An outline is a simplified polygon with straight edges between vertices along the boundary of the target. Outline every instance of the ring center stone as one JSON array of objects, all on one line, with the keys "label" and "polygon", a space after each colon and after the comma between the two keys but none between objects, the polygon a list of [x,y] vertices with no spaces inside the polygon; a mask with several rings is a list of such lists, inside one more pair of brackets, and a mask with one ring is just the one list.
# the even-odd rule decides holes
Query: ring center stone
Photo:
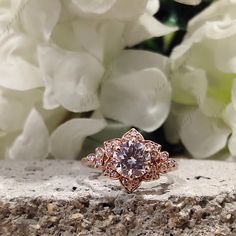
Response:
[{"label": "ring center stone", "polygon": [[137,178],[143,176],[146,172],[146,168],[150,159],[150,155],[149,153],[145,151],[145,145],[138,141],[128,141],[120,145],[119,149],[114,153],[113,157],[116,163],[116,171],[123,176],[129,178]]}]

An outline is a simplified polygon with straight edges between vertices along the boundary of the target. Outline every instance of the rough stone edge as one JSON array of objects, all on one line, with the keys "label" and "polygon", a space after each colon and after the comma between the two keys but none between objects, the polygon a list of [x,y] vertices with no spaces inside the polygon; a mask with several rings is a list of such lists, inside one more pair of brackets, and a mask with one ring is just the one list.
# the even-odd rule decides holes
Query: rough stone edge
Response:
[{"label": "rough stone edge", "polygon": [[71,200],[57,200],[40,198],[32,199],[14,199],[7,203],[0,202],[0,234],[5,236],[12,235],[22,236],[29,235],[119,235],[123,236],[128,235],[174,235],[191,235],[195,236],[204,235],[219,235],[236,236],[236,192],[231,193],[222,193],[214,197],[170,197],[168,201],[144,200],[142,196],[134,194],[122,194],[116,197],[112,197],[99,199],[90,196]]}]

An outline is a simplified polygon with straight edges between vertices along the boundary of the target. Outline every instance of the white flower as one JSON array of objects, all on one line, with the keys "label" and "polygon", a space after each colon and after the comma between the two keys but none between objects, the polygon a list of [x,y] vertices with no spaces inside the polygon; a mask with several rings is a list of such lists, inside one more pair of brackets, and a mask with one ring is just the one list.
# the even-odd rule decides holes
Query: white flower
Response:
[{"label": "white flower", "polygon": [[[80,150],[84,139],[88,136],[98,132],[107,125],[102,115],[125,122],[129,125],[135,125],[146,130],[152,130],[163,123],[169,110],[170,92],[169,85],[162,71],[153,64],[158,60],[155,56],[145,52],[124,53],[119,56],[125,47],[131,46],[151,37],[161,36],[176,30],[176,28],[167,27],[156,20],[153,16],[159,8],[159,0],[112,0],[108,1],[100,0],[89,1],[81,0],[39,0],[2,0],[0,4],[0,139],[1,158],[5,156],[11,159],[32,159],[45,158],[49,155],[59,158],[75,158]],[[139,92],[144,98],[136,108],[136,100],[130,100],[126,107],[119,107],[125,112],[130,108],[134,109],[134,114],[141,116],[134,121],[128,112],[120,116],[107,109],[110,104],[103,100],[108,95],[106,87],[116,90],[116,96],[131,96],[136,99]],[[130,63],[132,71],[125,71],[125,65],[117,68],[110,78],[108,78],[114,61],[117,57],[134,61]],[[129,90],[120,91],[125,75],[129,81]],[[136,90],[131,90],[131,84],[137,74],[137,86],[144,86],[140,92],[140,87],[136,86]],[[89,118],[81,118],[80,114],[91,110],[92,116]],[[160,86],[164,86],[165,93],[157,93]],[[142,60],[149,60],[151,64],[138,61],[137,55]],[[101,107],[104,114],[98,114]],[[114,82],[118,78],[117,87]],[[145,91],[151,93],[145,96]],[[140,111],[148,112],[148,114],[141,113]],[[142,76],[146,77],[147,84]],[[134,72],[136,66],[138,71]],[[102,92],[100,98],[100,88]]]},{"label": "white flower", "polygon": [[[175,48],[171,56],[172,61],[171,76],[171,82],[173,89],[173,100],[174,104],[166,129],[169,138],[173,136],[172,141],[175,142],[180,138],[187,149],[195,158],[205,158],[211,156],[228,147],[231,154],[236,156],[236,136],[235,121],[236,108],[235,104],[236,78],[236,52],[235,48],[236,34],[236,1],[232,0],[222,0],[214,3],[204,11],[198,15],[189,23],[187,35],[183,42]],[[175,119],[175,127],[173,130],[173,122],[170,127],[170,124]],[[179,135],[171,133],[175,130]]]},{"label": "white flower", "polygon": [[[109,79],[104,82],[102,86],[101,97],[101,108],[104,115],[110,119],[117,120],[126,124],[135,126],[147,131],[152,131],[160,127],[166,119],[168,115],[170,107],[171,90],[170,85],[163,71],[167,61],[165,57],[149,52],[142,51],[126,50],[117,59],[113,67],[112,74]],[[156,66],[163,64],[162,68]]]}]

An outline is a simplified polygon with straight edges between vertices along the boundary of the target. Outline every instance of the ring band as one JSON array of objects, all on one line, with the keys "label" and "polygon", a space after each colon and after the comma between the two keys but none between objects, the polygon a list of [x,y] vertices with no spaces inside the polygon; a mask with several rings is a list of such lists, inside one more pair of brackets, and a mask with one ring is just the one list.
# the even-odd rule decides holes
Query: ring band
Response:
[{"label": "ring band", "polygon": [[136,129],[133,128],[127,132],[120,138],[116,138],[111,140],[105,141],[103,146],[95,149],[95,153],[89,154],[86,158],[88,167],[92,167],[97,168],[103,171],[103,175],[110,177],[111,179],[118,180],[128,193],[132,192],[139,187],[142,181],[150,181],[154,180],[159,179],[160,175],[174,170],[177,168],[177,164],[175,160],[169,158],[169,154],[165,151],[161,151],[161,145],[158,144],[152,141],[146,140],[143,137]]}]

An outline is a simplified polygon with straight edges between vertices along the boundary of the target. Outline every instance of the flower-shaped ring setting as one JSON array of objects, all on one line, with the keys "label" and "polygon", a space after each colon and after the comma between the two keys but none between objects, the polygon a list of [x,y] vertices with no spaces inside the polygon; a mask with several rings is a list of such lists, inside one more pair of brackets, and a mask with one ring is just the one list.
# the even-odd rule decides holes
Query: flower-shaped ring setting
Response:
[{"label": "flower-shaped ring setting", "polygon": [[96,148],[95,153],[89,154],[87,158],[89,165],[102,170],[104,175],[116,180],[119,180],[122,186],[130,193],[139,187],[142,181],[150,181],[158,179],[160,175],[176,169],[177,165],[176,161],[169,158],[169,154],[165,151],[161,151],[161,145],[158,144],[152,141],[146,140],[143,137],[136,129],[133,128],[127,132],[120,138],[116,138],[111,140],[105,141],[103,146]]}]

